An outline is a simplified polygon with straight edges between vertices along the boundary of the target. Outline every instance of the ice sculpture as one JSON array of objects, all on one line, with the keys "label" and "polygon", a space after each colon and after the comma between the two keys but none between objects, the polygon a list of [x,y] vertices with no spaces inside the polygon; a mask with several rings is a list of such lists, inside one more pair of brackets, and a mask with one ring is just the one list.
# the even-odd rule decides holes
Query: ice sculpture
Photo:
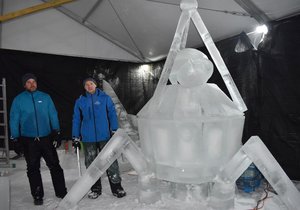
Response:
[{"label": "ice sculpture", "polygon": [[122,104],[119,99],[115,92],[111,86],[106,80],[102,79],[102,81],[103,91],[111,97],[115,105],[116,110],[118,118],[119,126],[121,128],[125,130],[126,132],[130,137],[130,138],[136,142],[138,141],[138,134],[137,129],[134,129],[134,127],[132,124],[132,120]]},{"label": "ice sculpture", "polygon": [[138,122],[141,145],[143,151],[146,157],[158,178],[161,179],[181,183],[191,183],[195,184],[213,181],[221,166],[228,161],[239,149],[241,145],[241,140],[244,121],[244,115],[228,97],[214,84],[210,84],[206,83],[213,71],[213,65],[202,52],[194,49],[184,49],[179,51],[174,61],[173,69],[170,76],[180,84],[168,85],[165,89],[163,97],[157,106],[157,110],[150,110],[155,112],[149,113],[153,98],[148,103],[138,115]]},{"label": "ice sculpture", "polygon": [[[201,184],[200,188],[205,188],[210,208],[216,210],[228,210],[234,208],[235,182],[253,161],[258,168],[276,191],[288,209],[293,210],[300,206],[300,194],[271,154],[258,137],[253,137],[241,148],[241,139],[246,107],[222,59],[197,11],[197,0],[182,0],[181,5],[182,12],[170,50],[162,74],[155,92],[152,98],[139,113],[138,124],[142,151],[136,145],[123,130],[119,129],[84,174],[74,185],[59,205],[57,209],[71,209],[83,198],[90,188],[113,162],[117,158],[123,153],[139,175],[139,202],[152,203],[161,198],[156,186],[158,180],[166,180],[176,184]],[[228,98],[216,85],[207,83],[208,78],[212,75],[213,65],[204,54],[194,49],[184,49],[186,41],[190,20],[193,21],[225,82],[233,101]],[[166,85],[169,78],[173,85]],[[211,186],[210,191],[206,190]]]}]

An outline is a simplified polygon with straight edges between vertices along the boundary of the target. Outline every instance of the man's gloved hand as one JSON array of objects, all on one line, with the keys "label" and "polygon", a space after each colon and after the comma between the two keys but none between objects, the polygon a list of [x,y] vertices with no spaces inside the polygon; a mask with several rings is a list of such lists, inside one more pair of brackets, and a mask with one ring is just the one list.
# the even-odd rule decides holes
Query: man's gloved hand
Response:
[{"label": "man's gloved hand", "polygon": [[15,153],[20,156],[22,156],[24,152],[24,151],[23,147],[18,138],[10,137],[10,139],[13,143]]},{"label": "man's gloved hand", "polygon": [[77,150],[78,147],[79,151],[81,149],[80,138],[76,137],[75,136],[72,140],[72,145],[75,150]]},{"label": "man's gloved hand", "polygon": [[115,131],[111,131],[110,134],[110,138],[117,132]]},{"label": "man's gloved hand", "polygon": [[56,148],[60,147],[62,140],[61,134],[60,131],[53,131],[51,135],[53,146]]}]

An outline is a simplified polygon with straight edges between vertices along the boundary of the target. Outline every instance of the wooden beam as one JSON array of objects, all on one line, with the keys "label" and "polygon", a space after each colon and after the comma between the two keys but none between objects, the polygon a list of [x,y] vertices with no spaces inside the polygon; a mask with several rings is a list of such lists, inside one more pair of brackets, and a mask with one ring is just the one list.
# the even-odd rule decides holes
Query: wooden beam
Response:
[{"label": "wooden beam", "polygon": [[56,7],[66,3],[69,3],[74,1],[76,0],[51,0],[51,1],[40,4],[30,7],[13,12],[8,13],[1,16],[0,17],[0,22],[2,22],[16,18],[22,16],[33,13],[50,8]]}]

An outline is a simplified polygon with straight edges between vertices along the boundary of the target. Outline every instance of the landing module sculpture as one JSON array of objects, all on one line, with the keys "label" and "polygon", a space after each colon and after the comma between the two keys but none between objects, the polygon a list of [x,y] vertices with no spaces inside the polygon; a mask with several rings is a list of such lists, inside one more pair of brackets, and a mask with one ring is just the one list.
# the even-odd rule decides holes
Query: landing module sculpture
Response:
[{"label": "landing module sculpture", "polygon": [[[176,31],[162,74],[155,92],[152,98],[138,114],[138,121],[141,149],[137,146],[123,130],[119,129],[84,174],[74,185],[59,205],[57,209],[72,209],[81,200],[91,187],[106,170],[122,153],[132,165],[138,174],[139,194],[139,201],[145,203],[153,203],[160,200],[160,193],[157,186],[160,180],[166,180],[175,184],[199,184],[208,194],[208,204],[211,209],[234,209],[235,182],[248,167],[253,162],[272,186],[288,209],[293,210],[300,206],[300,194],[291,181],[262,142],[257,136],[251,137],[245,145],[241,146],[241,140],[244,121],[244,113],[246,107],[232,79],[230,74],[197,10],[197,0],[182,0],[180,6],[182,11]],[[233,100],[232,102],[216,85],[206,83],[213,71],[213,65],[202,52],[192,49],[185,49],[190,20],[194,23],[225,83]],[[169,78],[173,85],[166,85]]]}]

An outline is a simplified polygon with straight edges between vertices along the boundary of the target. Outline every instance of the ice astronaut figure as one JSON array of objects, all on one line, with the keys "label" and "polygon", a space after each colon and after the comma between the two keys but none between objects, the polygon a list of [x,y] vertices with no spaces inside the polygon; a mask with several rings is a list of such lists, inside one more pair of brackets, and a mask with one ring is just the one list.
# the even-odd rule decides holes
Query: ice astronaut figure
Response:
[{"label": "ice astronaut figure", "polygon": [[244,113],[240,111],[232,101],[219,89],[217,85],[207,83],[207,81],[213,73],[213,64],[207,58],[205,54],[195,49],[182,49],[176,56],[170,76],[180,84],[167,85],[163,98],[152,114],[148,113],[149,108],[151,101],[139,112],[138,122],[141,145],[143,151],[157,178],[179,183],[188,183],[195,184],[199,183],[212,182],[219,170],[221,166],[228,162],[241,146],[241,142],[244,119]]},{"label": "ice astronaut figure", "polygon": [[[234,190],[235,182],[248,167],[253,162],[275,190],[281,200],[289,210],[297,209],[300,205],[300,193],[287,176],[270,152],[258,137],[252,137],[241,148],[241,140],[244,117],[243,113],[247,109],[222,58],[219,53],[197,10],[198,4],[196,0],[182,0],[180,6],[182,10],[172,44],[154,95],[138,114],[138,121],[141,149],[133,142],[123,129],[118,129],[105,147],[89,167],[84,174],[72,187],[66,196],[59,204],[57,209],[73,209],[108,167],[123,153],[138,174],[139,194],[139,201],[145,203],[154,203],[160,199],[159,189],[155,186],[159,180],[167,180],[174,183],[200,183],[210,182],[214,183],[209,191],[208,200],[209,208],[227,210],[234,208]],[[192,49],[184,49],[188,32],[190,20],[192,20],[209,52],[229,91],[232,101],[215,85],[206,83],[212,72],[212,64],[203,53]],[[166,85],[169,78],[173,85]]]}]

